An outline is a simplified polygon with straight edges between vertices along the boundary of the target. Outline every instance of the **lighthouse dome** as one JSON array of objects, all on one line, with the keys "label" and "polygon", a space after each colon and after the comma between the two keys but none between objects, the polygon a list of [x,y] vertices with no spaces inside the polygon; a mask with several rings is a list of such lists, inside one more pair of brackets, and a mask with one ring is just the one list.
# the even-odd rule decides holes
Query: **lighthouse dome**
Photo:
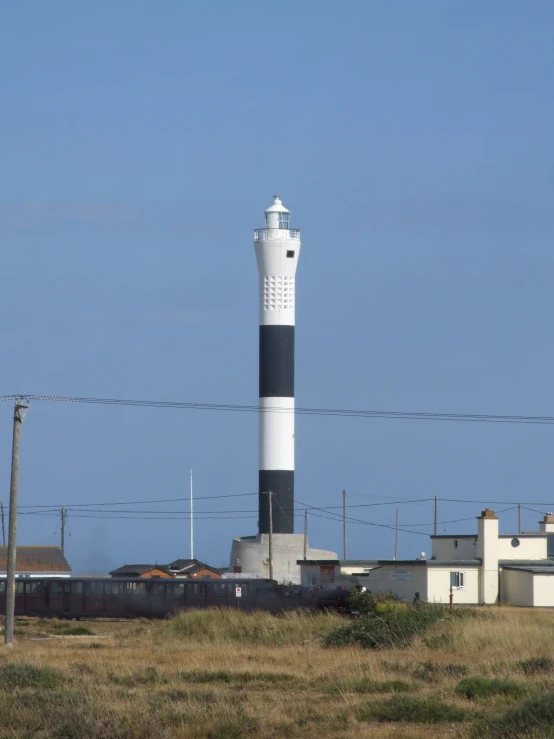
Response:
[{"label": "lighthouse dome", "polygon": [[278,195],[273,195],[273,204],[265,210],[265,216],[266,228],[290,229],[290,211],[284,207]]}]

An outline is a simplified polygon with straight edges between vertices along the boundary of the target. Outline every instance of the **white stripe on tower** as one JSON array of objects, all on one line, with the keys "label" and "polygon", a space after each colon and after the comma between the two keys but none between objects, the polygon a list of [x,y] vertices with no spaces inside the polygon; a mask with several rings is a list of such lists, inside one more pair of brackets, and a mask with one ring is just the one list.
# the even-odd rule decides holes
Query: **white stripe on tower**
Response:
[{"label": "white stripe on tower", "polygon": [[259,430],[259,533],[269,532],[269,512],[267,491],[273,492],[273,533],[294,533],[294,348],[295,314],[295,276],[301,243],[299,230],[290,230],[290,213],[282,204],[278,196],[274,196],[274,204],[265,211],[265,228],[256,230],[254,243],[259,274],[260,306],[260,334],[259,395],[260,399]]}]

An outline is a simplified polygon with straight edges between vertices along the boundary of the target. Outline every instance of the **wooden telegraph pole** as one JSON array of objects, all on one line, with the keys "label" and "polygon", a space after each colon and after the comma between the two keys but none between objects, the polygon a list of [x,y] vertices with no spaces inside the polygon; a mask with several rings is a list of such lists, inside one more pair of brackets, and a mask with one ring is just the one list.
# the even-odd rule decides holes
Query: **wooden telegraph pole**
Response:
[{"label": "wooden telegraph pole", "polygon": [[6,591],[5,636],[5,645],[13,648],[14,624],[15,598],[16,550],[17,516],[20,433],[21,425],[28,407],[22,401],[16,401],[14,407],[12,452],[10,492],[9,515],[8,545]]}]

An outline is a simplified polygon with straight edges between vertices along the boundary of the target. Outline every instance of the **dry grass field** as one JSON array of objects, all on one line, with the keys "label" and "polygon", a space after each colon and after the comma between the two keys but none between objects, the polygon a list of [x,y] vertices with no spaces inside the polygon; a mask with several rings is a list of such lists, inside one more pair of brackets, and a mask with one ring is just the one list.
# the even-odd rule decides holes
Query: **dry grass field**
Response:
[{"label": "dry grass field", "polygon": [[[334,737],[341,739],[360,737],[408,739],[443,737],[554,737],[554,612],[496,608],[478,610],[480,616],[448,620],[405,650],[364,650],[356,647],[326,648],[320,639],[346,620],[334,614],[289,614],[279,618],[265,613],[245,614],[234,611],[188,612],[166,622],[66,622],[17,619],[15,649],[0,649],[0,737],[44,739],[163,739],[168,737],[223,739],[243,737]],[[85,628],[94,633],[78,635]]]}]

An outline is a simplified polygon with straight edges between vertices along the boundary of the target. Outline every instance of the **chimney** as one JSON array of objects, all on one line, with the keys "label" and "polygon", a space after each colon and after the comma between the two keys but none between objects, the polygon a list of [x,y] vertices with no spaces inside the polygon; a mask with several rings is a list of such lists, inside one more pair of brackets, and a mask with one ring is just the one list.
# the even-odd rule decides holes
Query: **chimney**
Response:
[{"label": "chimney", "polygon": [[554,533],[554,516],[552,512],[547,512],[544,516],[543,520],[539,522],[539,531],[542,533]]},{"label": "chimney", "polygon": [[499,525],[498,518],[491,509],[486,508],[477,519],[478,525],[478,537],[476,551],[476,556],[482,560],[479,576],[479,603],[495,604],[498,597],[498,573]]}]

